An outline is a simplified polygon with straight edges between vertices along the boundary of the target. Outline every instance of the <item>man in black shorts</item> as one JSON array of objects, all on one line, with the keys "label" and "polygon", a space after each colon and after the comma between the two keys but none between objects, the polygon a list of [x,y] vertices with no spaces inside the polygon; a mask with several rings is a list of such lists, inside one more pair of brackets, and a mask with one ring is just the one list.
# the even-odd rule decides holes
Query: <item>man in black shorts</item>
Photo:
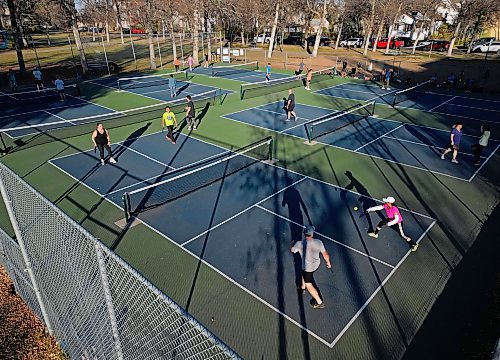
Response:
[{"label": "man in black shorts", "polygon": [[197,128],[195,122],[195,109],[194,104],[190,95],[187,95],[186,98],[187,102],[187,106],[185,108],[186,113],[185,115],[188,126],[188,130],[196,130]]},{"label": "man in black shorts", "polygon": [[297,117],[295,111],[294,113],[295,103],[295,94],[293,94],[293,90],[289,88],[288,93],[288,99],[286,103],[286,107],[287,115],[286,121],[290,121],[292,115],[294,118],[294,120],[297,120]]}]

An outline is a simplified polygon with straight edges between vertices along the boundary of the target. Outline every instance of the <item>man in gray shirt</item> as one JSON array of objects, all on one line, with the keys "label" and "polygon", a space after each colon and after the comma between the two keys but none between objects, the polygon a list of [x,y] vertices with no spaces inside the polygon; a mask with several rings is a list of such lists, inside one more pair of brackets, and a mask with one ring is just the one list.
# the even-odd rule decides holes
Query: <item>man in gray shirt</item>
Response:
[{"label": "man in gray shirt", "polygon": [[320,252],[326,263],[327,268],[331,269],[330,257],[321,240],[312,238],[315,230],[314,226],[307,226],[304,230],[305,239],[301,241],[296,242],[291,249],[291,253],[300,253],[302,261],[302,289],[306,289],[312,296],[310,303],[313,308],[324,308],[325,306],[318,287],[313,277],[314,273],[320,266]]}]

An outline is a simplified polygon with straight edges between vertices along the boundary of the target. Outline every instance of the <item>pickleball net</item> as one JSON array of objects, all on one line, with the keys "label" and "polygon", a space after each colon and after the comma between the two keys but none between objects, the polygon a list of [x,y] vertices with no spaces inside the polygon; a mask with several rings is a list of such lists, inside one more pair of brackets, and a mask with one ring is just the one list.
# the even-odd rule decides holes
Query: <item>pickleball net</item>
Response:
[{"label": "pickleball net", "polygon": [[216,67],[212,66],[211,69],[213,77],[220,76],[225,76],[242,73],[251,72],[258,70],[259,66],[258,61],[253,61],[255,62],[250,62],[242,64],[230,65]]},{"label": "pickleball net", "polygon": [[152,183],[143,187],[124,193],[123,198],[123,203],[125,214],[127,220],[140,213],[166,204],[236,173],[258,162],[264,161],[268,161],[272,159],[272,137],[267,137],[263,139],[236,150],[229,150],[220,154],[187,166],[174,170],[156,178]]},{"label": "pickleball net", "polygon": [[[240,99],[251,98],[270,94],[298,87],[305,86],[306,73],[302,73],[297,75],[281,78],[271,80],[267,82],[263,81],[254,83],[242,84],[240,88]],[[313,71],[312,82],[316,83],[320,81],[328,80],[334,77],[334,68],[326,68],[319,70]]]},{"label": "pickleball net", "polygon": [[141,76],[118,78],[117,81],[117,85],[118,89],[123,90],[155,86],[168,86],[169,78],[172,77],[180,81],[188,81],[188,75],[187,71],[176,71],[178,72],[158,73],[160,74]]},{"label": "pickleball net", "polygon": [[337,131],[354,124],[370,116],[374,116],[375,106],[375,100],[364,104],[359,104],[343,111],[337,112],[306,123],[304,125],[308,141],[312,142],[316,139],[323,136]]},{"label": "pickleball net", "polygon": [[[186,99],[180,99],[170,102],[162,102],[146,106],[85,117],[62,120],[41,122],[37,124],[31,124],[20,119],[16,115],[15,120],[7,118],[0,119],[0,141],[3,154],[19,149],[43,144],[89,134],[94,130],[98,122],[102,122],[108,130],[141,123],[156,121],[160,124],[161,117],[166,106],[170,106],[171,110],[177,114],[182,114],[186,106]],[[207,110],[211,106],[222,103],[226,92],[220,89],[215,89],[192,96],[197,115]],[[179,127],[183,127],[183,115],[179,122]]]},{"label": "pickleball net", "polygon": [[421,83],[409,88],[395,92],[393,97],[392,106],[395,106],[405,101],[415,101],[415,92],[418,92],[423,90],[430,82],[430,80],[423,83]]}]

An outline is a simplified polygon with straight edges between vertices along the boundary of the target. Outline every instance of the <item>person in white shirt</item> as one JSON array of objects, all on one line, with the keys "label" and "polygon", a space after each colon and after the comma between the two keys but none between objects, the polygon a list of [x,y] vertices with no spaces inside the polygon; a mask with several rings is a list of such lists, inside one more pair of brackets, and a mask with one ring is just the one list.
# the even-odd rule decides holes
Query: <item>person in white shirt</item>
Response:
[{"label": "person in white shirt", "polygon": [[36,67],[34,71],[33,70],[33,74],[37,88],[38,91],[43,90],[44,90],[43,78],[41,77],[43,76],[41,71],[39,67]]},{"label": "person in white shirt", "polygon": [[56,91],[59,93],[60,97],[60,101],[64,101],[66,100],[65,96],[64,87],[64,81],[58,76],[56,76],[56,80],[53,82],[56,87]]}]

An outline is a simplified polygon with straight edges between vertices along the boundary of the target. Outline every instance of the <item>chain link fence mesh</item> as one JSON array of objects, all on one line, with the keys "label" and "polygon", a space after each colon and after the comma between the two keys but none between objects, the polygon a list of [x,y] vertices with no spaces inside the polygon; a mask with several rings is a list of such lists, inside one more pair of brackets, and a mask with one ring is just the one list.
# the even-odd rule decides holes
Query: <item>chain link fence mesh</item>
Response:
[{"label": "chain link fence mesh", "polygon": [[[91,359],[239,359],[238,355],[185,311],[86,231],[4,165],[0,163],[0,177],[6,193],[5,203],[10,203],[30,263],[41,294],[41,298],[54,334],[67,354],[72,358]],[[23,259],[20,244],[0,230],[0,263],[7,269],[19,294],[32,310],[43,320],[43,315]]]}]

